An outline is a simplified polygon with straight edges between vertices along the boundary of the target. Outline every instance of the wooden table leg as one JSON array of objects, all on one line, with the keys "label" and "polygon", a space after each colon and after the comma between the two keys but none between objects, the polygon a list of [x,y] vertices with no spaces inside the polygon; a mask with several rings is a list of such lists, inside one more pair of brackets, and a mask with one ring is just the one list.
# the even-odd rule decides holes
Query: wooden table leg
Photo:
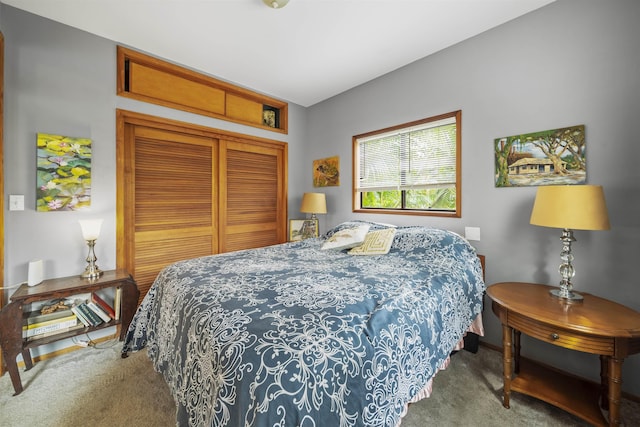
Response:
[{"label": "wooden table leg", "polygon": [[6,367],[11,379],[14,390],[14,396],[20,394],[23,390],[15,356],[12,358],[7,358],[5,354],[5,359]]},{"label": "wooden table leg", "polygon": [[621,397],[622,371],[622,367],[623,359],[621,358],[609,357],[609,364],[608,372],[609,378],[608,384],[609,414],[609,426],[617,426],[621,424],[619,406]]},{"label": "wooden table leg", "polygon": [[511,387],[512,365],[512,342],[511,342],[513,331],[511,327],[503,324],[502,328],[503,330],[503,406],[506,408],[510,408],[510,391]]},{"label": "wooden table leg", "polygon": [[[13,302],[3,308],[0,312],[0,346],[2,350],[7,370],[9,372],[13,387],[16,395],[22,392],[23,390],[16,360],[17,356],[22,353],[23,349],[22,344],[22,306]],[[31,365],[31,357],[29,356],[28,361],[24,360],[27,366]]]},{"label": "wooden table leg", "polygon": [[25,364],[25,370],[30,370],[33,366],[33,362],[31,356],[30,350],[28,348],[24,348],[21,353],[23,357],[23,360]]},{"label": "wooden table leg", "polygon": [[124,282],[121,286],[122,293],[121,308],[121,318],[120,341],[124,340],[130,324],[137,308],[140,292],[132,278],[131,281]]},{"label": "wooden table leg", "polygon": [[602,355],[600,357],[600,376],[601,380],[600,403],[600,407],[604,410],[608,411],[609,407],[609,369],[609,357]]},{"label": "wooden table leg", "polygon": [[513,330],[514,346],[514,371],[517,375],[520,371],[520,364],[521,336],[521,332],[517,330]]}]

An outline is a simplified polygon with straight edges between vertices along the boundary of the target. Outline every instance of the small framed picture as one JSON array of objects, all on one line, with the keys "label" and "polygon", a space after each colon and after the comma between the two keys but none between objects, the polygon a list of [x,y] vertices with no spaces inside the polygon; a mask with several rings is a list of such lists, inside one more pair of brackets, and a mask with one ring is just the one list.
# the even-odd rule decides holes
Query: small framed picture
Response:
[{"label": "small framed picture", "polygon": [[300,241],[305,239],[314,237],[318,237],[319,224],[317,219],[314,220],[310,219],[290,219],[289,222],[289,241]]}]

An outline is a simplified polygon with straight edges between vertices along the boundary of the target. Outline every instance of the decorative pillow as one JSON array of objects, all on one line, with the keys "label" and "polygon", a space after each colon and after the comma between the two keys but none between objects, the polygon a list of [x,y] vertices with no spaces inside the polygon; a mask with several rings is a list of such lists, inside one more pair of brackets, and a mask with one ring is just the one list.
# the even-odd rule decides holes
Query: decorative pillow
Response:
[{"label": "decorative pillow", "polygon": [[352,255],[378,255],[387,254],[389,251],[393,242],[396,232],[396,228],[387,228],[389,229],[378,230],[367,233],[364,243],[360,246],[352,248],[348,253]]},{"label": "decorative pillow", "polygon": [[324,242],[321,248],[323,250],[340,250],[353,248],[362,244],[365,240],[368,231],[370,227],[369,225],[361,225],[356,227],[341,230],[336,232]]},{"label": "decorative pillow", "polygon": [[369,225],[369,230],[376,230],[389,228],[396,227],[396,225],[390,224],[381,223],[369,221],[357,220],[350,220],[341,223],[337,225],[326,231],[323,237],[327,239],[333,236],[333,234],[346,229],[350,229],[358,227],[365,225]]}]

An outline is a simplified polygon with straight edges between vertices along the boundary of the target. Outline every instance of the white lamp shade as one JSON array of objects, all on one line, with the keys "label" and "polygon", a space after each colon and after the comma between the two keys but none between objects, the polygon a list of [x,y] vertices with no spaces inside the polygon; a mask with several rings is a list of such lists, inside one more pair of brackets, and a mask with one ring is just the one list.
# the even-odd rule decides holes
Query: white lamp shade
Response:
[{"label": "white lamp shade", "polygon": [[531,216],[530,223],[534,225],[556,228],[584,230],[608,230],[610,226],[607,209],[602,186],[594,185],[558,185],[556,186],[542,186],[538,188]]},{"label": "white lamp shade", "polygon": [[79,220],[80,225],[82,230],[83,238],[86,240],[96,240],[99,236],[103,219],[93,219],[91,220]]},{"label": "white lamp shade", "polygon": [[300,212],[304,213],[321,214],[327,214],[326,203],[326,197],[324,193],[304,193],[301,205]]}]

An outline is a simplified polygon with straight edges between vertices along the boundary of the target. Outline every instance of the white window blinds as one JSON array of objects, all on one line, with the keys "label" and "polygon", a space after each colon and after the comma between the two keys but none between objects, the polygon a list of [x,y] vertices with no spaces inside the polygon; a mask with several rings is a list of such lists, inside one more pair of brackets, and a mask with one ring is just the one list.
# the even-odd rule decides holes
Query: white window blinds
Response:
[{"label": "white window blinds", "polygon": [[357,139],[358,149],[358,179],[357,192],[442,188],[456,186],[456,116],[432,122],[425,123],[380,134],[371,135]]}]

